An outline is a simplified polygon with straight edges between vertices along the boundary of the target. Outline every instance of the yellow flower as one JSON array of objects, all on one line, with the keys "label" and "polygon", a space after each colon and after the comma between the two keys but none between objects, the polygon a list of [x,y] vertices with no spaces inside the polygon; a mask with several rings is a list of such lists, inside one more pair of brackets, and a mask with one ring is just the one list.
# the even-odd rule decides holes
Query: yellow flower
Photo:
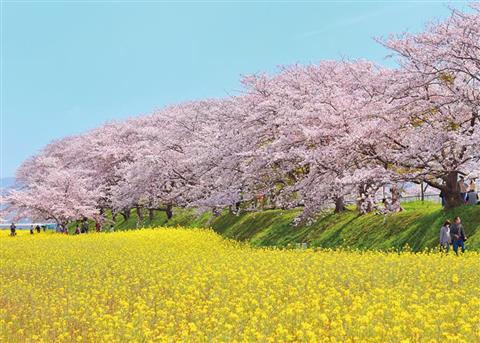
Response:
[{"label": "yellow flower", "polygon": [[224,239],[209,230],[159,228],[116,233],[69,236],[51,234],[33,237],[21,234],[15,239],[0,235],[0,342],[32,341],[37,342],[209,342],[213,341],[244,342],[315,342],[319,341],[342,342],[428,342],[457,341],[474,342],[480,340],[480,253],[470,252],[461,257],[430,252],[416,253],[353,252],[326,250],[288,250],[255,248]]}]

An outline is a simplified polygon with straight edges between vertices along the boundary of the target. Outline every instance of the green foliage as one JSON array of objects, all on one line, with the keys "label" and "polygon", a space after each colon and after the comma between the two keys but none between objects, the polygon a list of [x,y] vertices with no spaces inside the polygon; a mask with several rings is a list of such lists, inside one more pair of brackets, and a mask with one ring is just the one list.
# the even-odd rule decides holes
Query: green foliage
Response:
[{"label": "green foliage", "polygon": [[[466,233],[469,238],[467,245],[469,249],[480,250],[480,206],[463,206],[447,211],[442,210],[439,205],[431,202],[413,202],[403,204],[405,211],[385,216],[376,214],[360,215],[353,208],[338,214],[331,212],[323,214],[311,225],[303,224],[294,226],[294,219],[301,213],[301,209],[285,210],[267,210],[260,212],[250,212],[237,215],[224,211],[221,215],[214,217],[211,212],[199,213],[192,209],[175,209],[173,218],[167,222],[165,212],[156,212],[153,222],[145,221],[145,227],[172,226],[199,227],[211,227],[222,236],[240,241],[245,241],[256,246],[281,246],[285,247],[301,243],[309,243],[309,246],[334,248],[373,249],[387,250],[392,249],[401,249],[408,245],[412,250],[417,251],[438,246],[439,228],[447,218],[451,220],[456,216],[460,216],[463,221]],[[123,219],[117,218],[116,231],[136,228],[136,214],[133,210],[129,221],[122,222]]]}]

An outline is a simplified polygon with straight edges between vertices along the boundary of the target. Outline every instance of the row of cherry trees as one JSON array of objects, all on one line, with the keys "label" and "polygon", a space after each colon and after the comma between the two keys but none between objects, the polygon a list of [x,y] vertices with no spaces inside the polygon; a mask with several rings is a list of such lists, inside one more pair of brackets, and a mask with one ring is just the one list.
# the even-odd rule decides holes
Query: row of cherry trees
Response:
[{"label": "row of cherry trees", "polygon": [[323,208],[334,205],[339,212],[344,208],[344,198],[354,195],[362,212],[372,210],[373,194],[384,184],[392,185],[393,210],[399,202],[395,184],[403,181],[424,182],[442,191],[446,198],[447,208],[456,206],[460,203],[457,179],[460,172],[475,177],[480,174],[480,7],[473,5],[469,14],[453,11],[449,20],[429,26],[423,33],[394,36],[378,42],[389,49],[400,67],[393,69],[386,69],[367,61],[327,61],[312,65],[296,65],[283,68],[275,75],[253,75],[243,78],[244,92],[239,96],[190,102],[165,108],[151,115],[108,124],[84,134],[53,142],[23,164],[16,173],[21,189],[11,191],[4,199],[7,210],[21,217],[51,219],[64,223],[84,217],[101,219],[107,209],[128,218],[131,208],[137,208],[140,216],[161,209],[171,216],[173,206],[221,209],[228,207],[235,211],[248,204],[284,208],[304,206],[304,215],[309,218]]}]

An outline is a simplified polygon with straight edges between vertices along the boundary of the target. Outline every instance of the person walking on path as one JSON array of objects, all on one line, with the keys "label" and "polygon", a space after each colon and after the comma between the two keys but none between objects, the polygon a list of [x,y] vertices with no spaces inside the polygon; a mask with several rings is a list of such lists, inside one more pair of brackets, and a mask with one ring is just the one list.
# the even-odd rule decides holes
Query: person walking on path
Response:
[{"label": "person walking on path", "polygon": [[13,223],[11,223],[10,230],[10,236],[16,236],[16,225]]},{"label": "person walking on path", "polygon": [[450,233],[453,245],[453,249],[458,256],[458,249],[460,245],[463,254],[465,251],[465,247],[464,243],[467,239],[464,230],[460,217],[456,217],[454,221],[454,224],[451,226]]},{"label": "person walking on path", "polygon": [[449,251],[450,246],[451,242],[450,227],[451,223],[448,219],[441,228],[440,231],[440,243],[441,249],[445,250],[446,253],[450,252]]}]

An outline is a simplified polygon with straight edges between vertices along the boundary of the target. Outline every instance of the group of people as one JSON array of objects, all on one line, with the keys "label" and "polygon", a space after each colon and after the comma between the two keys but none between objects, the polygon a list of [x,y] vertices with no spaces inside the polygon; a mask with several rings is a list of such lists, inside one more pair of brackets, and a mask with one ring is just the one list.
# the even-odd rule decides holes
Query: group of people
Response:
[{"label": "group of people", "polygon": [[34,225],[31,225],[30,231],[30,235],[31,234],[33,235],[35,231],[38,233],[39,233],[43,230],[45,232],[47,228],[46,225],[43,225],[41,226],[37,224],[34,229]]},{"label": "group of people", "polygon": [[461,218],[457,216],[454,220],[453,224],[447,219],[444,224],[440,230],[440,243],[441,249],[448,253],[452,244],[454,252],[458,255],[458,253],[460,247],[463,254],[465,251],[465,241],[467,241],[467,237],[463,226],[461,220]]},{"label": "group of people", "polygon": [[[472,179],[467,183],[462,175],[458,182],[459,196],[462,203],[470,205],[480,205],[480,201],[477,191],[476,179]],[[441,197],[442,202],[442,206],[445,206],[445,197],[443,192],[440,192],[439,196]]]},{"label": "group of people", "polygon": [[[85,218],[84,220],[78,222],[75,229],[74,234],[81,234],[89,232],[89,227],[88,222]],[[39,224],[36,225],[31,225],[30,230],[31,235],[35,234],[35,232],[39,233],[47,231],[47,226],[45,225],[40,226]],[[66,234],[69,235],[69,229],[62,224],[58,224],[55,231],[58,233]],[[10,228],[10,236],[17,236],[17,227],[15,223],[11,223]],[[103,232],[101,223],[97,221],[95,224],[95,232]],[[113,223],[108,229],[109,232],[113,232],[114,228]]]},{"label": "group of people", "polygon": [[[74,232],[74,234],[79,234],[88,233],[90,230],[88,222],[88,219],[85,218],[82,220],[77,221]],[[62,224],[58,224],[56,229],[56,233],[69,234],[69,230]],[[95,224],[95,230],[96,232],[100,232],[102,231],[102,227],[101,223],[97,221]]]},{"label": "group of people", "polygon": [[[75,228],[74,234],[79,234],[88,233],[89,231],[89,227],[88,222],[85,218],[82,222],[77,222],[77,224]],[[95,232],[101,232],[104,230],[100,221],[96,221],[95,224]],[[114,229],[113,224],[108,227],[108,231],[110,232],[114,231]]]},{"label": "group of people", "polygon": [[68,234],[68,230],[65,226],[64,224],[59,223],[58,225],[57,223],[56,230],[55,228],[56,233]]},{"label": "group of people", "polygon": [[79,234],[88,233],[89,231],[89,227],[88,222],[85,218],[84,220],[77,222],[76,228],[75,229],[74,234]]},{"label": "group of people", "polygon": [[[46,224],[41,226],[37,224],[36,226],[32,225],[31,224],[30,233],[31,234],[33,235],[35,231],[38,233],[39,233],[43,230],[45,232],[47,228]],[[15,236],[17,235],[16,231],[17,227],[16,227],[15,223],[11,223],[10,228],[10,236]]]},{"label": "group of people", "polygon": [[475,205],[479,203],[479,199],[476,187],[476,181],[472,179],[468,184],[465,181],[463,177],[461,177],[459,181],[460,197],[462,201],[466,204]]},{"label": "group of people", "polygon": [[[78,221],[74,231],[74,234],[81,234],[88,233],[89,231],[89,227],[87,219],[82,220],[84,221]],[[97,221],[95,223],[95,232],[100,232],[104,231],[101,222]],[[114,232],[114,228],[113,224],[111,224],[108,228],[109,233],[110,232]]]}]

